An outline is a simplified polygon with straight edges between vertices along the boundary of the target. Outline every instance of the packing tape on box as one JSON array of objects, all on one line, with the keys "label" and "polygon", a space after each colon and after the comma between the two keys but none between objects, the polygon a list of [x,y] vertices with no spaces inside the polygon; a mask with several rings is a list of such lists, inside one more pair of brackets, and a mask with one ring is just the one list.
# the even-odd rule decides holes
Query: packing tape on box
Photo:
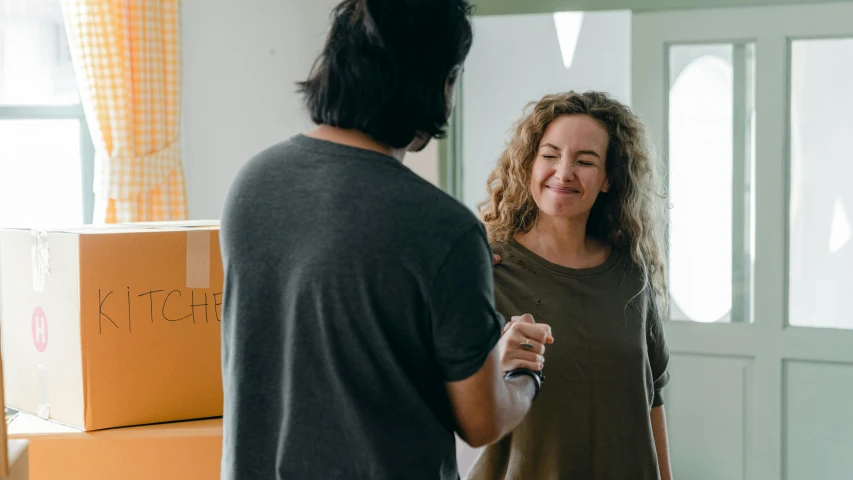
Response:
[{"label": "packing tape on box", "polygon": [[[35,292],[41,293],[45,291],[47,278],[50,273],[50,255],[48,237],[48,232],[40,230],[31,230],[31,245],[33,288]],[[38,402],[36,415],[47,420],[50,416],[49,383],[49,370],[44,361],[44,354],[39,352],[37,364],[37,398]]]},{"label": "packing tape on box", "polygon": [[50,272],[50,265],[48,236],[47,232],[39,230],[31,230],[32,275],[33,281],[33,290],[37,292],[43,292],[46,285],[47,277]]},{"label": "packing tape on box", "polygon": [[206,289],[210,288],[210,230],[192,230],[186,231],[186,287],[191,288]]}]

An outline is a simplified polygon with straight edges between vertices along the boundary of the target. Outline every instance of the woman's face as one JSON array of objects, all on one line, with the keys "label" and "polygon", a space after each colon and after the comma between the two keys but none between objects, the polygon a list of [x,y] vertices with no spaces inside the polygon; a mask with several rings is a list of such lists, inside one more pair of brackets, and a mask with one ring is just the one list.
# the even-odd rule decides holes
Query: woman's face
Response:
[{"label": "woman's face", "polygon": [[530,188],[533,198],[541,213],[549,216],[574,218],[587,217],[599,193],[608,191],[609,183],[606,176],[605,165],[609,135],[598,121],[586,115],[563,115],[552,121],[547,127],[539,146],[533,163]]}]

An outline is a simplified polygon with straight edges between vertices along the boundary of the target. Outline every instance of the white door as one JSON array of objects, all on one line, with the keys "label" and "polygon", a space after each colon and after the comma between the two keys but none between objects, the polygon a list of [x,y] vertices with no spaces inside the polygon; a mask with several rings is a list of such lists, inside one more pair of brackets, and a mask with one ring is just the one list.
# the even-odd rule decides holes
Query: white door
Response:
[{"label": "white door", "polygon": [[632,104],[648,127],[667,166],[670,208],[670,278],[673,320],[667,326],[673,380],[665,392],[674,471],[676,479],[740,480],[811,480],[853,479],[853,226],[853,3],[837,4],[635,13],[632,28]]}]

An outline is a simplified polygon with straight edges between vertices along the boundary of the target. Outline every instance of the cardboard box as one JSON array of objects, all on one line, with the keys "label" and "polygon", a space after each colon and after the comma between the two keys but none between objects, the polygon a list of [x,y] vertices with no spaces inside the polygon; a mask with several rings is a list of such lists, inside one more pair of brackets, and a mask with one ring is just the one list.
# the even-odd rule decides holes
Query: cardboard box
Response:
[{"label": "cardboard box", "polygon": [[9,426],[10,437],[29,439],[29,479],[34,480],[132,480],[171,479],[190,480],[219,479],[222,443],[222,419],[213,419],[103,430],[94,432],[81,432],[25,414],[19,414]]},{"label": "cardboard box", "polygon": [[216,222],[187,225],[169,223],[92,227],[59,231],[0,230],[0,324],[6,376],[6,405],[85,430],[222,416],[222,396],[220,354],[220,327],[223,277]]},{"label": "cardboard box", "polygon": [[26,480],[30,479],[29,473],[28,446],[29,441],[21,439],[7,441],[7,446],[9,466],[9,475],[3,478],[7,480]]}]

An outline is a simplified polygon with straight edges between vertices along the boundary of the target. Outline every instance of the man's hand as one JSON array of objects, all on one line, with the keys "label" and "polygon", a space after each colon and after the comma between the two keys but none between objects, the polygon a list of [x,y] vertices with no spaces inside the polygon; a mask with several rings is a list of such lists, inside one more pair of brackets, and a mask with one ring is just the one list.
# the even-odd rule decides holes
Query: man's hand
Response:
[{"label": "man's hand", "polygon": [[524,368],[535,371],[541,371],[544,367],[545,345],[554,342],[550,327],[546,324],[536,324],[531,314],[525,314],[520,316],[512,317],[511,321],[507,323],[499,343],[501,366],[504,372],[520,368]]}]

